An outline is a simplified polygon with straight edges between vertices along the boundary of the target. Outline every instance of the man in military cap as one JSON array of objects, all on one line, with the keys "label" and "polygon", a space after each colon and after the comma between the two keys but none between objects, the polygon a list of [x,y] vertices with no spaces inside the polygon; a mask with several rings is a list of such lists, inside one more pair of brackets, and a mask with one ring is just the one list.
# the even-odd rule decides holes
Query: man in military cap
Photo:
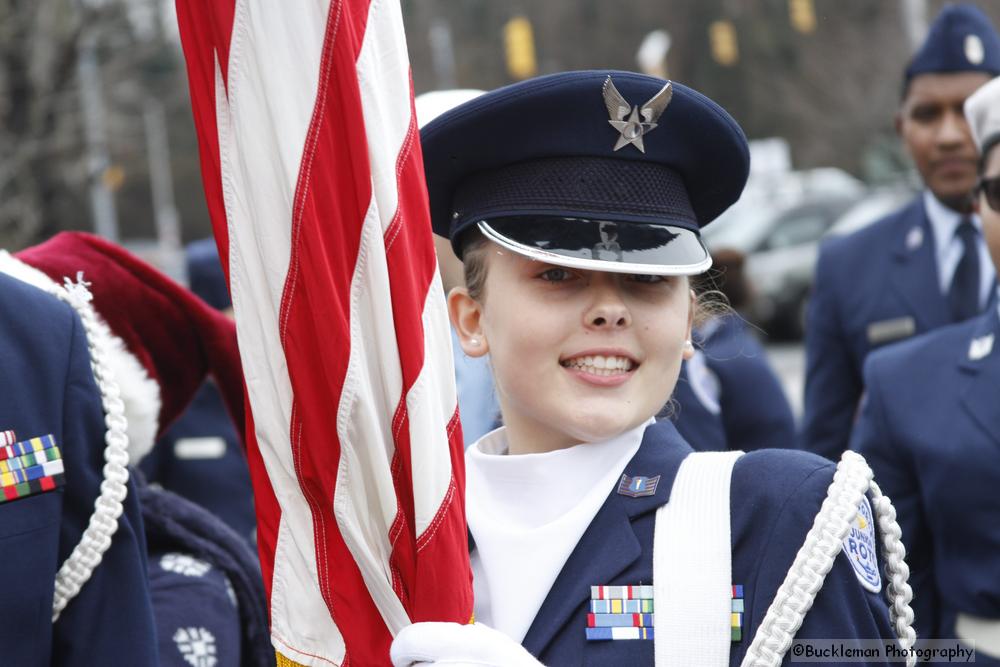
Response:
[{"label": "man in military cap", "polygon": [[837,458],[847,446],[862,388],[862,364],[871,349],[977,315],[989,299],[995,278],[982,237],[980,219],[972,211],[972,191],[976,181],[976,149],[962,110],[963,101],[977,88],[1000,72],[1000,38],[986,16],[970,4],[947,5],[933,22],[926,39],[906,69],[902,101],[895,124],[924,182],[925,190],[903,208],[853,235],[829,241],[821,250],[807,320],[807,366],[802,446],[829,458]]}]

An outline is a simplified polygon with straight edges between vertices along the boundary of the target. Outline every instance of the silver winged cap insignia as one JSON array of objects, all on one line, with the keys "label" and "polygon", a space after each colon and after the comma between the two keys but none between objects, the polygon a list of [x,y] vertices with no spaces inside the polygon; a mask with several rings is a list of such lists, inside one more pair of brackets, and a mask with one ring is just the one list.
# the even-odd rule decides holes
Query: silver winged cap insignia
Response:
[{"label": "silver winged cap insignia", "polygon": [[641,113],[646,123],[651,124],[655,127],[659,118],[668,105],[672,98],[673,91],[671,82],[667,82],[661,90],[642,106]]},{"label": "silver winged cap insignia", "polygon": [[617,89],[609,74],[602,87],[603,96],[609,115],[609,124],[621,133],[613,149],[616,151],[631,143],[644,154],[643,136],[657,127],[658,120],[672,98],[672,85],[668,81],[663,88],[640,108],[629,104]]},{"label": "silver winged cap insignia", "polygon": [[630,111],[631,107],[617,89],[614,84],[610,76],[608,76],[603,85],[602,89],[604,100],[610,116],[611,120],[620,121],[624,119]]}]

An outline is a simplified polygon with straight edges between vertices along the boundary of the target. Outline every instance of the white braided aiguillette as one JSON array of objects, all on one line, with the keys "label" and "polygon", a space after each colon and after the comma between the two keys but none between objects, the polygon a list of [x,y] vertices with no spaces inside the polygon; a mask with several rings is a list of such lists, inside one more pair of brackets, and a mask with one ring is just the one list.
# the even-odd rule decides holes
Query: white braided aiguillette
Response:
[{"label": "white braided aiguillette", "polygon": [[107,362],[107,339],[101,332],[96,313],[91,303],[92,297],[81,273],[77,273],[77,283],[65,278],[65,286],[54,285],[51,293],[70,304],[80,316],[88,344],[92,370],[101,395],[107,429],[105,439],[103,477],[100,494],[95,502],[95,509],[83,534],[80,542],[60,568],[56,576],[52,620],[56,621],[69,602],[89,579],[110,546],[112,537],[118,528],[118,520],[123,510],[123,502],[127,494],[128,469],[128,447],[127,424],[119,387]]},{"label": "white braided aiguillette", "polygon": [[[907,582],[909,571],[903,560],[905,550],[899,539],[901,534],[891,503],[872,482],[873,474],[865,459],[855,452],[848,451],[843,454],[825,499],[804,542],[759,627],[742,663],[743,667],[777,667],[781,662],[841,549],[843,540],[849,531],[863,496],[870,488],[873,492],[875,511],[883,534],[887,560],[885,573],[890,581],[891,615],[902,648],[912,647],[915,637],[912,628],[913,613],[909,606],[912,593]],[[907,658],[907,665],[915,665],[915,656]]]}]

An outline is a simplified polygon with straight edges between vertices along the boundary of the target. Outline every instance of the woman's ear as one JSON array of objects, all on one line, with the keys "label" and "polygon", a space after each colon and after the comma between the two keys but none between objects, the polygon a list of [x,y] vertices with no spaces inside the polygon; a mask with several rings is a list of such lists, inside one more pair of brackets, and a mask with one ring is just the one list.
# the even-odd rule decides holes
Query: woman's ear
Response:
[{"label": "woman's ear", "polygon": [[482,305],[469,295],[467,288],[463,287],[455,287],[449,293],[447,299],[448,310],[452,325],[457,333],[459,342],[465,354],[470,357],[480,357],[488,353],[488,344],[482,330]]}]

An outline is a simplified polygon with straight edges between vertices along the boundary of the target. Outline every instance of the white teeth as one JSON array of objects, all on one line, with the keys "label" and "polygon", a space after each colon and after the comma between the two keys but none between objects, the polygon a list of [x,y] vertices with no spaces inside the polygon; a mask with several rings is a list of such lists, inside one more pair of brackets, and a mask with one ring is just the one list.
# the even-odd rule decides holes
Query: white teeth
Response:
[{"label": "white teeth", "polygon": [[615,356],[607,357],[599,355],[585,356],[572,359],[562,362],[562,366],[575,368],[590,374],[602,376],[616,375],[632,370],[634,363],[626,357]]}]

